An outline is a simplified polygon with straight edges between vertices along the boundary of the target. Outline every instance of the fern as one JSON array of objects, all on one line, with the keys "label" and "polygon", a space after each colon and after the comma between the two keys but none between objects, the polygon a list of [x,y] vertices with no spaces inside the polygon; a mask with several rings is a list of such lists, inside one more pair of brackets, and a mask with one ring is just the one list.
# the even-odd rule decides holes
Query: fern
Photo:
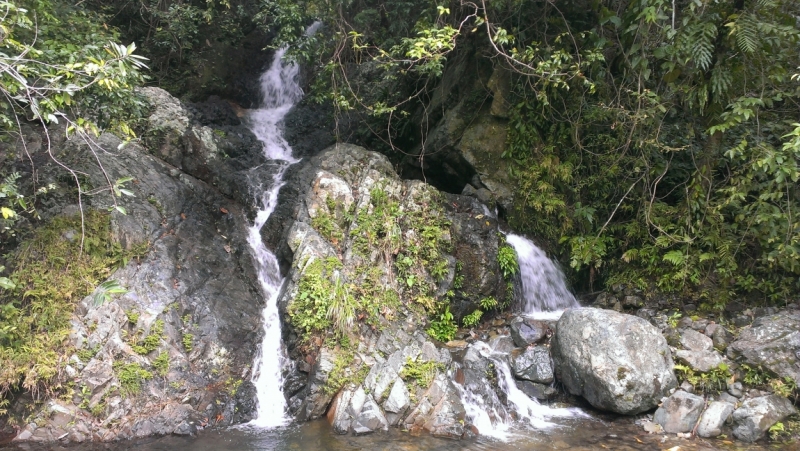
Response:
[{"label": "fern", "polygon": [[663,256],[663,260],[669,262],[675,266],[679,266],[684,263],[686,258],[683,252],[679,250],[674,250],[667,253]]},{"label": "fern", "polygon": [[717,28],[715,24],[711,22],[698,24],[697,29],[693,34],[694,40],[692,50],[692,58],[695,64],[702,68],[703,70],[707,70],[711,64],[714,47],[714,40],[717,34]]},{"label": "fern", "polygon": [[747,13],[742,13],[733,24],[731,32],[735,37],[739,49],[744,53],[750,54],[756,51],[759,42],[757,24],[753,16]]}]

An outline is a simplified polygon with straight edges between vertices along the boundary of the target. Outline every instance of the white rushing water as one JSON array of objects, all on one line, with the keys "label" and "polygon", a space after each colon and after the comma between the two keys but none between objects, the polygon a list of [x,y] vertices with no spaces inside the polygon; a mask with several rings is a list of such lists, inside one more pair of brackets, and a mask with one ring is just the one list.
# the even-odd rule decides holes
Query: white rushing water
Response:
[{"label": "white rushing water", "polygon": [[[256,418],[249,424],[258,427],[278,427],[288,423],[281,370],[285,361],[281,340],[281,328],[277,300],[282,282],[277,258],[263,244],[260,231],[275,209],[279,191],[284,184],[283,177],[288,167],[298,161],[292,157],[292,149],[282,135],[281,124],[286,115],[303,94],[297,79],[299,70],[295,63],[283,60],[286,49],[277,50],[269,69],[261,75],[262,107],[249,113],[248,119],[251,130],[262,143],[264,154],[277,168],[269,189],[263,190],[260,196],[260,206],[253,225],[249,230],[248,242],[255,260],[261,286],[267,301],[263,312],[264,334],[259,357],[255,363],[252,379],[257,391],[258,408]],[[307,35],[313,34],[320,24],[314,24],[306,31]]]},{"label": "white rushing water", "polygon": [[498,379],[498,386],[505,396],[507,408],[502,405],[494,392],[482,387],[475,392],[468,386],[461,388],[460,397],[470,423],[476,427],[480,435],[503,441],[509,441],[515,435],[513,418],[516,418],[520,426],[529,426],[539,430],[548,429],[559,425],[551,420],[558,418],[573,418],[580,417],[589,418],[587,414],[578,408],[553,408],[541,404],[536,400],[529,397],[518,388],[511,371],[506,355],[502,353],[495,353],[486,343],[477,342],[472,345],[476,346],[481,355],[490,359],[494,365]]},{"label": "white rushing water", "polygon": [[565,309],[579,307],[579,303],[567,287],[565,277],[559,266],[531,241],[518,235],[508,234],[506,238],[507,243],[515,249],[520,269],[523,296],[522,313],[529,316],[541,319],[557,319]]}]

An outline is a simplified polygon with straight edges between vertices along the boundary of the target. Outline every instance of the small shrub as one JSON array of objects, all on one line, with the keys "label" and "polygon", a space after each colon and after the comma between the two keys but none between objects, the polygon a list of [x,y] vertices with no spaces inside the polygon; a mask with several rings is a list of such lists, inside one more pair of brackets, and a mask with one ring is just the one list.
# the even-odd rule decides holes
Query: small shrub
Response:
[{"label": "small shrub", "polygon": [[120,383],[120,388],[123,395],[127,396],[139,393],[143,382],[152,378],[152,373],[144,369],[136,363],[125,364],[120,362],[115,362],[113,366],[116,376]]},{"label": "small shrub", "polygon": [[470,314],[465,316],[462,320],[464,327],[469,327],[474,326],[478,324],[483,314],[482,310],[477,309]]},{"label": "small shrub", "polygon": [[153,367],[159,375],[163,377],[167,375],[169,371],[169,353],[165,351],[160,353],[152,363]]},{"label": "small shrub", "polygon": [[163,331],[164,327],[164,323],[163,320],[156,320],[152,326],[147,336],[145,336],[142,340],[137,342],[132,345],[132,349],[138,354],[142,355],[146,355],[157,349],[164,337]]},{"label": "small shrub", "polygon": [[400,373],[400,377],[405,381],[414,383],[424,388],[429,387],[439,370],[443,370],[444,367],[441,363],[433,361],[413,360],[409,357],[407,357],[405,364]]},{"label": "small shrub", "polygon": [[519,272],[519,266],[515,250],[511,246],[503,245],[498,248],[497,260],[502,274],[505,279],[509,280]]},{"label": "small shrub", "polygon": [[453,320],[453,316],[449,309],[449,304],[443,312],[439,315],[437,319],[432,320],[430,326],[426,332],[432,337],[439,341],[446,342],[453,339],[457,331],[457,327]]},{"label": "small shrub", "polygon": [[182,336],[182,343],[184,348],[187,353],[190,353],[193,349],[193,342],[194,338],[193,334],[189,333],[184,333]]},{"label": "small shrub", "polygon": [[491,297],[486,297],[480,300],[480,304],[483,309],[488,310],[493,308],[497,306],[498,302],[496,298],[489,296]]}]

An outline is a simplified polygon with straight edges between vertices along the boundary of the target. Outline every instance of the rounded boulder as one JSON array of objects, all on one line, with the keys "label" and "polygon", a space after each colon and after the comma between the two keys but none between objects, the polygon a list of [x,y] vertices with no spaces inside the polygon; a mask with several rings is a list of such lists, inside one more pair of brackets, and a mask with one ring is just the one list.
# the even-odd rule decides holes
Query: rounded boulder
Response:
[{"label": "rounded boulder", "polygon": [[582,396],[596,408],[622,414],[633,415],[652,409],[677,385],[671,353],[666,341],[658,329],[642,318],[613,311],[591,308],[566,310],[558,322],[556,333],[552,343],[552,355],[554,360],[556,376],[571,394]]}]

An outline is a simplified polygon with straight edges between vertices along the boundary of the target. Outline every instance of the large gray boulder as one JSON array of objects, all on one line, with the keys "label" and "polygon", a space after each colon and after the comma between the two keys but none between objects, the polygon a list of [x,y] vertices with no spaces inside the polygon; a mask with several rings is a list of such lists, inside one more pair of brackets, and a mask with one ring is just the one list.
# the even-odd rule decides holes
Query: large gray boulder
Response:
[{"label": "large gray boulder", "polygon": [[665,432],[670,433],[685,433],[693,430],[704,409],[705,403],[702,397],[679,390],[678,390],[665,401],[656,411],[654,415],[653,421],[662,426]]},{"label": "large gray boulder", "polygon": [[749,399],[743,402],[741,406],[733,412],[733,416],[734,426],[733,433],[736,438],[748,442],[754,442],[763,437],[766,431],[776,423],[797,412],[789,399],[774,395],[769,395],[761,397]]},{"label": "large gray boulder", "polygon": [[551,351],[554,359],[556,375],[570,393],[582,396],[596,408],[629,415],[640,413],[656,407],[662,398],[678,385],[673,370],[673,363],[670,350],[664,338],[656,328],[642,318],[602,309],[585,308],[566,311],[557,323],[557,332],[553,340]]},{"label": "large gray boulder", "polygon": [[800,310],[786,310],[780,313],[757,318],[752,325],[742,329],[738,337],[727,349],[727,354],[729,358],[745,362],[753,366],[760,365],[779,376],[792,378],[796,383],[800,383]]}]

